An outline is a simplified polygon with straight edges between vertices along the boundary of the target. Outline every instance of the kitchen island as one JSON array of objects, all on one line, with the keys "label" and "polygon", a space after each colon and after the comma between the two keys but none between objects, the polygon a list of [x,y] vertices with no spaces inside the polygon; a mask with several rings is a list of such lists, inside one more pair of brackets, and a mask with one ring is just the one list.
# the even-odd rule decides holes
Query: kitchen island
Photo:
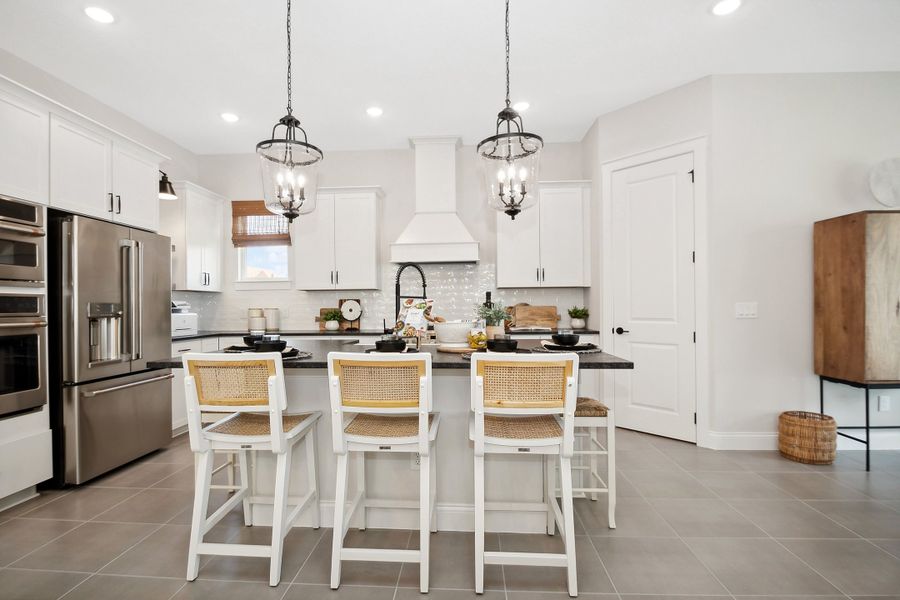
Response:
[{"label": "kitchen island", "polygon": [[[473,452],[468,438],[470,361],[457,354],[437,352],[433,345],[420,349],[432,353],[434,411],[442,413],[437,443],[437,509],[439,530],[473,531]],[[347,340],[308,340],[299,345],[299,350],[313,354],[310,358],[284,360],[289,414],[320,410],[323,414],[317,426],[317,443],[322,524],[331,527],[335,484],[335,459],[332,445],[327,373],[328,352],[365,352],[370,346]],[[486,465],[486,491],[488,501],[542,502],[544,486],[541,460],[538,456],[491,456]],[[416,500],[418,492],[418,469],[414,455],[384,453],[367,457],[365,473],[368,499]],[[601,376],[608,369],[633,369],[633,362],[604,353],[580,355],[580,395],[596,395],[601,388]],[[487,520],[488,529],[495,531],[538,532],[545,530],[545,512],[537,509],[531,512],[490,511]],[[417,510],[374,507],[368,508],[368,527],[418,528]],[[251,481],[259,493],[271,495],[274,484],[274,457],[261,453],[251,464]],[[301,446],[294,457],[290,496],[303,496],[306,484],[306,460]],[[171,359],[153,362],[150,368],[172,368],[178,381],[184,377],[180,356]],[[271,521],[271,508],[264,505],[254,505],[253,524],[268,525]],[[540,342],[520,340],[520,348],[535,348]],[[301,515],[296,524],[301,527],[310,523],[309,515]],[[351,486],[357,475],[350,473]]]}]

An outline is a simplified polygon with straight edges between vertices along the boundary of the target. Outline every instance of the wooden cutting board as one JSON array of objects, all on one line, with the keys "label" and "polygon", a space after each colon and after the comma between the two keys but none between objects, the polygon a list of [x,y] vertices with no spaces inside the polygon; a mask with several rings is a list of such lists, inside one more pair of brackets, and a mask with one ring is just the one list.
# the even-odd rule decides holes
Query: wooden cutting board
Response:
[{"label": "wooden cutting board", "polygon": [[473,352],[477,349],[467,347],[455,346],[442,346],[440,345],[435,349],[439,352],[457,354],[468,354]]},{"label": "wooden cutting board", "polygon": [[520,327],[545,327],[556,328],[560,317],[556,306],[546,306],[530,305],[523,303],[511,307],[510,312],[513,319],[513,326]]}]

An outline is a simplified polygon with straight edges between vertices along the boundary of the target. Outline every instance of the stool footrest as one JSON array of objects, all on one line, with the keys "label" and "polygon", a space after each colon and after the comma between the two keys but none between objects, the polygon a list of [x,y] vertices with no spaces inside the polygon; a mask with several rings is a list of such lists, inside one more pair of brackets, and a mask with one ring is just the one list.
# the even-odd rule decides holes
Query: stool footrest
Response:
[{"label": "stool footrest", "polygon": [[420,550],[390,549],[360,548],[342,548],[340,552],[341,560],[383,562],[399,562],[416,563],[420,562]]},{"label": "stool footrest", "polygon": [[567,567],[567,559],[565,554],[513,552],[484,551],[484,564],[538,566]]},{"label": "stool footrest", "polygon": [[267,545],[240,544],[220,543],[205,543],[199,543],[197,553],[203,555],[245,556],[254,557],[271,557],[272,551],[271,546]]}]

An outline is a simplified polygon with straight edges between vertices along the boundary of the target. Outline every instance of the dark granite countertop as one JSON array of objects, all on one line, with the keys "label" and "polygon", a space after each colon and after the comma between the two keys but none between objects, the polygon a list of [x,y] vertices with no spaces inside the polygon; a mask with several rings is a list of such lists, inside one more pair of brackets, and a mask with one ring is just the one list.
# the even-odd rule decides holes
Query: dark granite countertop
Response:
[{"label": "dark granite countertop", "polygon": [[[358,345],[356,340],[308,340],[299,345],[300,350],[312,353],[312,357],[307,359],[288,359],[284,361],[284,369],[323,369],[327,367],[327,353],[335,351],[364,353],[369,346]],[[634,369],[633,362],[602,352],[604,353],[581,354],[579,359],[580,369]],[[470,361],[457,354],[437,352],[436,346],[424,346],[421,351],[429,351],[432,355],[432,367],[436,369],[469,369]],[[148,362],[148,368],[154,369],[171,368],[182,368],[181,357],[174,357],[170,359]],[[520,348],[533,348],[539,345],[539,341],[523,340],[520,344]]]},{"label": "dark granite countertop", "polygon": [[[383,334],[382,329],[365,329],[354,331],[339,331],[302,330],[270,332],[274,334],[278,334],[284,337],[295,337],[336,336],[340,337],[357,336],[365,337],[372,336],[379,336]],[[214,337],[240,337],[248,334],[248,331],[230,331],[202,330],[196,334],[171,338],[173,342]],[[557,328],[549,331],[523,331],[511,332],[513,336],[532,335],[550,335],[557,332]],[[598,335],[599,331],[591,329],[575,329],[574,333],[582,335]]]}]

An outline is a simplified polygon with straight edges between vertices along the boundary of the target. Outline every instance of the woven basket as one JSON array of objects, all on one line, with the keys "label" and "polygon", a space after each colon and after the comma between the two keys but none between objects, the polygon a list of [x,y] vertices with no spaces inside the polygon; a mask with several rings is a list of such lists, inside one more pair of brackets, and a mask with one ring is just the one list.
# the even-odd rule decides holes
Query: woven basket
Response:
[{"label": "woven basket", "polygon": [[831,416],[801,411],[790,411],[779,414],[779,450],[781,455],[786,458],[797,462],[820,465],[830,464],[835,460],[836,448],[837,428],[835,420]]}]

